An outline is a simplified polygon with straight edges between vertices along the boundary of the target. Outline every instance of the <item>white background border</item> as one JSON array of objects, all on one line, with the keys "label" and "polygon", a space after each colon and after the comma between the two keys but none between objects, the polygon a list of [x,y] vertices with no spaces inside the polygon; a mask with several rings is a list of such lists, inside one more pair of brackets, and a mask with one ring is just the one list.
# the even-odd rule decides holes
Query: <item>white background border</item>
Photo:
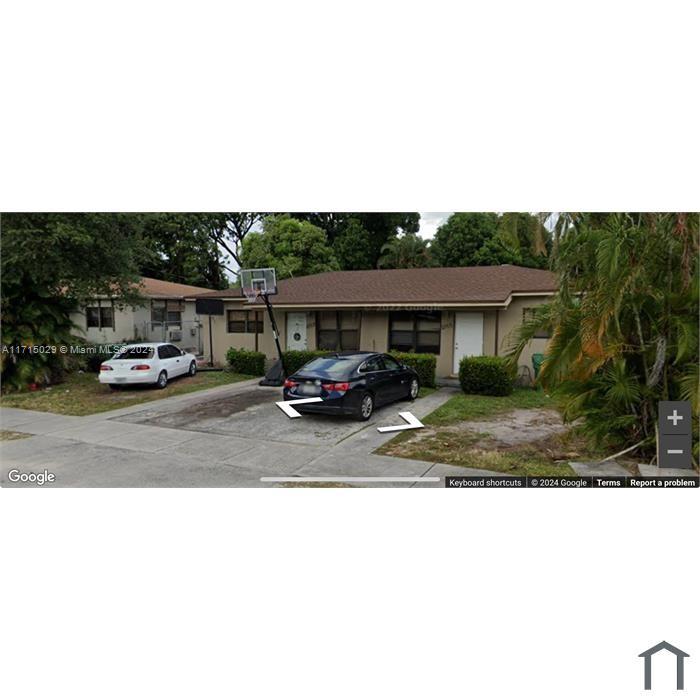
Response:
[{"label": "white background border", "polygon": [[[686,2],[443,2],[265,2],[238,7],[230,3],[134,2],[106,5],[75,1],[4,4],[0,64],[4,66],[0,120],[0,210],[530,210],[692,210],[698,208],[697,4]],[[698,491],[272,490],[0,491],[2,696],[22,699],[335,698],[615,698],[643,698],[640,652],[664,638],[693,654],[687,668],[688,695],[700,687],[697,588]]]}]

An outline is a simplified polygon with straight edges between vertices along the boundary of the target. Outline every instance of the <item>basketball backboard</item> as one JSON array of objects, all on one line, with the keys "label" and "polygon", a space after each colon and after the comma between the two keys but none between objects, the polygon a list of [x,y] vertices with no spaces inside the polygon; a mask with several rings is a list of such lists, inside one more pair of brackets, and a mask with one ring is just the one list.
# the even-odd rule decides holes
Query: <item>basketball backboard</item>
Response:
[{"label": "basketball backboard", "polygon": [[239,276],[241,287],[241,294],[248,298],[249,302],[253,302],[259,295],[273,295],[277,294],[276,276],[274,268],[258,268],[254,269],[244,269],[240,270]]}]

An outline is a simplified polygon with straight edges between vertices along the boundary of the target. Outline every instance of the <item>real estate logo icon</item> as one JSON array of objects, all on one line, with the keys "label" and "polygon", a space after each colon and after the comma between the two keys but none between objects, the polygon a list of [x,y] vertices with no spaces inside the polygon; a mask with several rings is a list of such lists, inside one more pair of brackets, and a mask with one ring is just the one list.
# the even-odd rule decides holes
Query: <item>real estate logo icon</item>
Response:
[{"label": "real estate logo icon", "polygon": [[677,664],[676,671],[676,690],[684,690],[684,662],[690,655],[665,641],[663,641],[656,645],[639,654],[639,657],[644,657],[644,690],[652,690],[652,657],[658,652],[662,650],[666,650],[676,655],[676,660]]}]

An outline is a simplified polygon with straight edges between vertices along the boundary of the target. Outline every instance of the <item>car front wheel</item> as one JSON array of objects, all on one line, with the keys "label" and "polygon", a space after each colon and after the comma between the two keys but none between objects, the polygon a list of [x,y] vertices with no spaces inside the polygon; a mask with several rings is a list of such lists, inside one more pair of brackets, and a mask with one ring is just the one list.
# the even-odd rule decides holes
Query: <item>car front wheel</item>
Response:
[{"label": "car front wheel", "polygon": [[162,389],[166,388],[167,384],[167,374],[164,370],[159,374],[158,379],[156,384],[158,389]]},{"label": "car front wheel", "polygon": [[197,369],[196,362],[192,361],[190,364],[188,372],[189,376],[195,376]]},{"label": "car front wheel", "polygon": [[369,394],[364,394],[361,400],[357,415],[358,420],[363,421],[367,421],[371,416],[373,412],[374,406],[374,402],[373,397]]}]

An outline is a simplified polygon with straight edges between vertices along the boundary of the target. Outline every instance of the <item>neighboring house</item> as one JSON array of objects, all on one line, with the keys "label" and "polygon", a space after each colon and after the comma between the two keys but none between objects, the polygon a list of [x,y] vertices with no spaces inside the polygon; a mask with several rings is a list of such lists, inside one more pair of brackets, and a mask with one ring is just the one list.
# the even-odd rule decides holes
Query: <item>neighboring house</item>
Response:
[{"label": "neighboring house", "polygon": [[96,344],[105,344],[137,339],[150,342],[166,341],[171,342],[186,350],[198,354],[202,353],[201,324],[195,312],[194,295],[210,293],[214,290],[144,277],[140,281],[139,292],[144,298],[144,304],[134,307],[128,306],[120,308],[119,300],[106,295],[89,301],[81,311],[71,315],[71,319],[78,328],[75,332],[85,337],[88,342]]},{"label": "neighboring house", "polygon": [[[359,350],[384,352],[399,351],[434,353],[437,357],[437,377],[457,376],[461,357],[472,355],[502,355],[508,349],[507,337],[533,310],[556,291],[556,276],[548,271],[508,265],[488,267],[438,268],[327,272],[278,282],[279,295],[271,297],[283,349],[318,349],[344,351]],[[263,302],[249,304],[236,288],[197,296],[224,299],[224,316],[212,316],[213,355],[215,363],[224,365],[226,352],[230,347],[261,350],[270,358],[277,356],[271,327]],[[544,332],[541,337],[531,341],[519,361],[532,371],[531,354],[543,351],[547,341]],[[203,339],[205,357],[209,356],[209,340],[206,332]]]}]

